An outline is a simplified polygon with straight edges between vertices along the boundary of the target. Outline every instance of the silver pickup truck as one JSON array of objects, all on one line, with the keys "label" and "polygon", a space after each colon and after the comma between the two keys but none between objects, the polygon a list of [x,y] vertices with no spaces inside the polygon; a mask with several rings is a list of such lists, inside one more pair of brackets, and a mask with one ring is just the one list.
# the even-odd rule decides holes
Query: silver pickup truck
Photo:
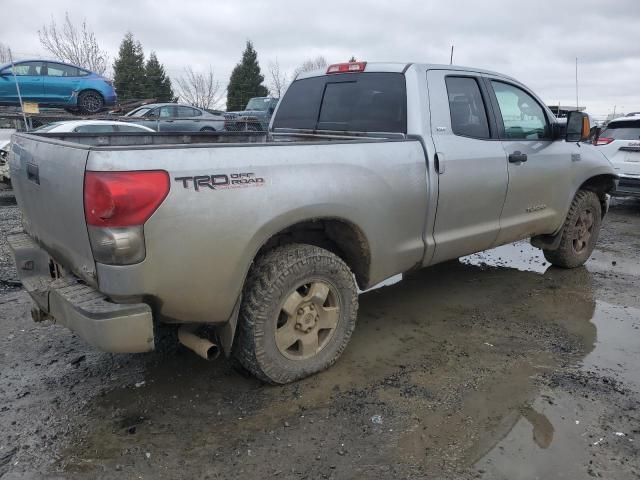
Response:
[{"label": "silver pickup truck", "polygon": [[24,232],[9,238],[23,284],[35,301],[34,319],[52,318],[97,347],[109,352],[145,352],[153,349],[157,324],[179,324],[179,340],[207,359],[220,349],[265,382],[286,383],[331,366],[344,350],[356,323],[359,290],[365,290],[391,276],[529,237],[552,264],[567,268],[581,266],[592,252],[616,177],[613,167],[594,146],[581,143],[590,131],[587,117],[575,111],[562,127],[541,100],[526,87],[510,77],[484,70],[437,65],[353,62],[299,75],[287,90],[272,119],[269,133],[243,137],[232,134],[15,134],[10,163],[16,197],[24,217]]}]

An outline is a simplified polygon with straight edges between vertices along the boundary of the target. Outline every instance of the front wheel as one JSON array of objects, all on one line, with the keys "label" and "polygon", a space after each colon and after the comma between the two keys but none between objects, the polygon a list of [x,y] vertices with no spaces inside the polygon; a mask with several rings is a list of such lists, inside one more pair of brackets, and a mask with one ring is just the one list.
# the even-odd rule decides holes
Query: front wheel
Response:
[{"label": "front wheel", "polygon": [[596,244],[602,221],[602,209],[600,200],[594,192],[583,190],[579,190],[574,198],[566,218],[559,247],[554,250],[543,250],[545,258],[553,265],[565,268],[573,268],[583,265],[589,258]]},{"label": "front wheel", "polygon": [[103,109],[104,105],[104,99],[98,92],[89,90],[81,92],[78,96],[78,107],[81,112],[85,114],[94,114],[98,113]]},{"label": "front wheel", "polygon": [[310,245],[294,244],[277,248],[258,258],[252,267],[244,290],[237,336],[233,351],[234,356],[244,368],[263,381],[275,384],[284,384],[313,374],[331,366],[345,349],[355,325],[358,306],[357,290],[353,275],[346,264],[339,257],[324,249]]}]

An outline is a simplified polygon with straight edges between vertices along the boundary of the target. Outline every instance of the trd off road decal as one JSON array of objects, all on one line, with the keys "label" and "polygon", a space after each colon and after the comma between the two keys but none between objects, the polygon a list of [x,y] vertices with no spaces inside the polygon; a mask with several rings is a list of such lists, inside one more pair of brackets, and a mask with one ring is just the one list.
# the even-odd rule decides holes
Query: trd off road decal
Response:
[{"label": "trd off road decal", "polygon": [[193,187],[195,191],[199,191],[204,188],[213,190],[224,189],[230,189],[263,186],[265,182],[264,178],[258,177],[253,173],[234,173],[230,174],[199,175],[193,176],[175,177],[174,180],[182,183],[184,189],[188,189]]}]

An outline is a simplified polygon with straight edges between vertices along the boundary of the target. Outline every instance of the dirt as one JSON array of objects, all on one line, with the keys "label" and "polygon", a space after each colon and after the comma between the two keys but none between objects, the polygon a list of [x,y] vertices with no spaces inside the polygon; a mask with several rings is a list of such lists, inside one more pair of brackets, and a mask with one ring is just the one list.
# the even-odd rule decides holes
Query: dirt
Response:
[{"label": "dirt", "polygon": [[[16,276],[4,245],[0,245],[0,472],[1,480],[31,478],[142,478],[423,479],[529,479],[640,478],[640,263],[640,201],[614,200],[597,248],[586,267],[567,271],[548,266],[540,252],[524,241],[406,275],[401,281],[361,294],[357,329],[343,357],[330,370],[288,386],[266,386],[237,372],[225,358],[209,363],[174,345],[146,355],[113,355],[95,351],[60,326],[30,321],[28,296],[11,282]],[[18,210],[9,201],[0,206],[2,236],[19,226]]]}]

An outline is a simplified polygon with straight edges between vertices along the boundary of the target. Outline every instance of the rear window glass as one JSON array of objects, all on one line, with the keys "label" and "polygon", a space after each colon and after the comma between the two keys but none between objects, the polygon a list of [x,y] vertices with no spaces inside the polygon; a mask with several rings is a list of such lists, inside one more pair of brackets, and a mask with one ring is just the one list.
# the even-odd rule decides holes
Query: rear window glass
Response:
[{"label": "rear window glass", "polygon": [[600,135],[600,137],[610,138],[622,140],[640,140],[640,119],[631,121],[611,122]]},{"label": "rear window glass", "polygon": [[330,75],[299,80],[292,83],[282,101],[274,121],[274,128],[286,128],[339,131],[406,133],[406,91],[404,75],[398,73],[353,73]]}]

